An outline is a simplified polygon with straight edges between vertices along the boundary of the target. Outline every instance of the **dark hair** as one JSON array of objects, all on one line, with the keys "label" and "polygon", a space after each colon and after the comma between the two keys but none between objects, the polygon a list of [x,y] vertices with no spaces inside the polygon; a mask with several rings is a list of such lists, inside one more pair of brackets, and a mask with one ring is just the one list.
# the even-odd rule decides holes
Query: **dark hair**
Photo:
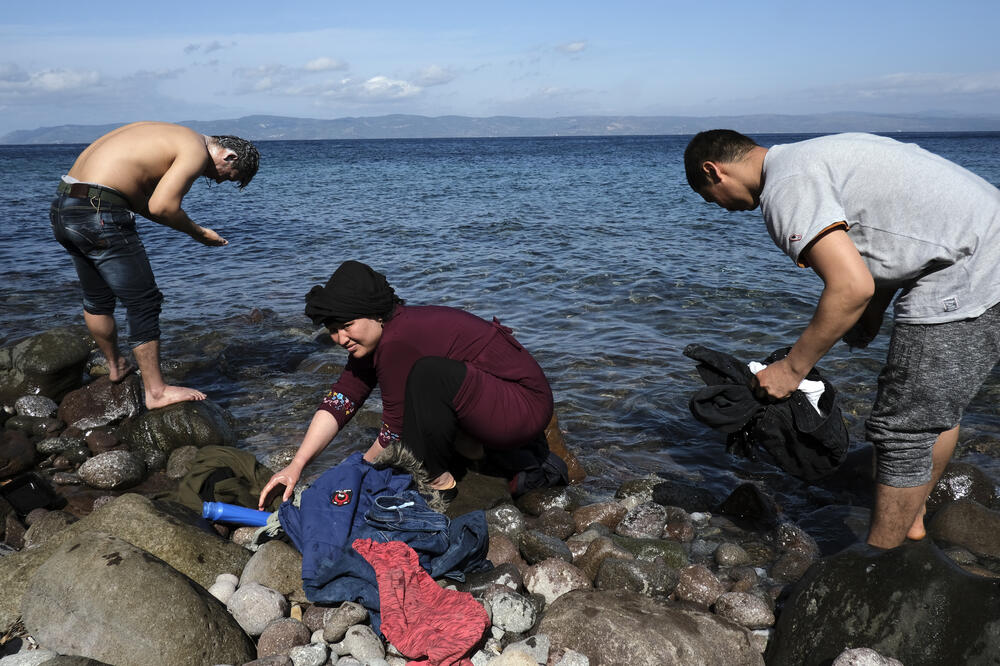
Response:
[{"label": "dark hair", "polygon": [[691,139],[684,153],[684,162],[688,184],[696,193],[708,184],[708,179],[701,166],[706,161],[722,163],[732,163],[741,161],[753,148],[759,145],[748,137],[735,131],[726,129],[716,129],[698,133]]},{"label": "dark hair", "polygon": [[257,172],[259,164],[259,153],[255,146],[248,140],[233,135],[212,135],[212,140],[225,149],[232,150],[236,155],[235,166],[240,176],[239,189],[246,187]]}]

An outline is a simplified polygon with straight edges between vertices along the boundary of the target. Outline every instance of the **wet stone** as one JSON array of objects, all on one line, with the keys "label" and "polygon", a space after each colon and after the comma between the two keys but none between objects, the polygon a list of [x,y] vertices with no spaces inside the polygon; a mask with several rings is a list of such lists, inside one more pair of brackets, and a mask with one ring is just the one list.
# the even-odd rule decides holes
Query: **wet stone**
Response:
[{"label": "wet stone", "polygon": [[487,524],[490,529],[498,531],[506,535],[513,540],[516,540],[525,529],[525,522],[524,517],[520,510],[516,507],[510,504],[502,504],[494,508],[487,510],[485,514]]},{"label": "wet stone", "polygon": [[615,533],[622,536],[641,538],[658,538],[662,536],[667,519],[665,507],[650,501],[637,506],[628,512],[615,528]]},{"label": "wet stone", "polygon": [[118,437],[109,431],[101,429],[97,429],[88,433],[85,438],[85,442],[90,451],[95,455],[117,448],[120,444]]},{"label": "wet stone", "polygon": [[40,395],[27,395],[19,398],[15,401],[14,408],[18,416],[41,417],[54,417],[57,411],[58,405],[55,401],[48,397]]},{"label": "wet stone", "polygon": [[783,523],[778,527],[777,532],[778,545],[783,552],[799,553],[809,559],[817,559],[820,555],[820,550],[816,541],[804,530],[800,527],[792,523]]},{"label": "wet stone", "polygon": [[145,472],[145,466],[142,461],[128,451],[110,451],[91,458],[82,464],[78,470],[79,477],[91,487],[108,490],[118,490],[134,486],[142,480]]},{"label": "wet stone", "polygon": [[620,501],[609,501],[589,505],[578,508],[573,512],[572,517],[575,523],[577,532],[583,532],[594,523],[599,523],[611,529],[615,528],[628,511]]},{"label": "wet stone", "polygon": [[693,565],[683,568],[679,573],[679,578],[674,593],[678,599],[690,602],[707,609],[727,590],[725,586],[710,569],[702,565]]},{"label": "wet stone", "polygon": [[534,526],[537,530],[561,540],[565,540],[576,532],[576,524],[571,514],[563,509],[554,508],[545,511],[538,516]]},{"label": "wet stone", "polygon": [[574,560],[574,562],[592,582],[595,579],[602,563],[606,558],[634,559],[634,555],[624,549],[609,538],[605,537],[598,537],[592,541],[584,554]]},{"label": "wet stone", "polygon": [[482,596],[489,590],[496,586],[500,586],[513,590],[519,590],[523,584],[523,577],[518,567],[510,563],[502,563],[488,571],[466,574],[466,581],[456,586],[460,591],[467,592],[476,597]]},{"label": "wet stone", "polygon": [[562,540],[545,534],[536,530],[528,530],[521,536],[520,552],[528,564],[534,564],[550,558],[557,558],[568,562],[572,562],[572,553]]},{"label": "wet stone", "polygon": [[723,567],[744,566],[751,562],[750,557],[746,550],[740,546],[729,542],[726,542],[719,545],[714,554],[715,560],[718,565]]},{"label": "wet stone", "polygon": [[487,557],[494,565],[523,562],[518,548],[512,540],[507,535],[497,532],[491,532],[489,538],[489,546]]},{"label": "wet stone", "polygon": [[61,453],[67,449],[84,444],[83,440],[81,439],[60,435],[62,436],[50,437],[41,440],[35,445],[36,449],[40,455],[45,456]]},{"label": "wet stone", "polygon": [[814,559],[800,553],[794,552],[789,552],[780,556],[773,566],[771,572],[771,578],[780,583],[790,583],[798,581],[805,573],[813,563]]},{"label": "wet stone", "polygon": [[697,484],[686,481],[676,480],[667,480],[656,485],[653,489],[652,501],[662,505],[679,507],[689,512],[705,512],[714,510],[719,502],[718,498],[710,491]]},{"label": "wet stone", "polygon": [[616,544],[632,554],[637,560],[650,561],[660,558],[669,566],[678,569],[689,564],[688,558],[684,548],[680,543],[661,539],[643,539],[619,536],[615,536],[611,538]]},{"label": "wet stone", "polygon": [[568,510],[572,504],[572,499],[566,487],[558,487],[528,491],[516,501],[517,507],[529,515],[538,516],[550,509],[559,509]]},{"label": "wet stone", "polygon": [[165,472],[168,478],[175,479],[181,479],[187,475],[190,470],[190,467],[199,450],[196,446],[183,446],[176,449],[169,454]]},{"label": "wet stone", "polygon": [[601,564],[594,582],[594,587],[603,590],[622,590],[652,597],[666,597],[675,589],[679,579],[678,571],[658,561],[648,562],[607,558]]},{"label": "wet stone", "polygon": [[775,617],[770,607],[758,596],[752,593],[728,592],[721,595],[715,602],[715,612],[720,616],[735,622],[750,629],[764,629],[774,625]]},{"label": "wet stone", "polygon": [[778,524],[778,517],[779,511],[775,500],[754,483],[744,483],[737,487],[725,501],[720,505],[719,510],[737,521],[754,529],[774,529]]}]

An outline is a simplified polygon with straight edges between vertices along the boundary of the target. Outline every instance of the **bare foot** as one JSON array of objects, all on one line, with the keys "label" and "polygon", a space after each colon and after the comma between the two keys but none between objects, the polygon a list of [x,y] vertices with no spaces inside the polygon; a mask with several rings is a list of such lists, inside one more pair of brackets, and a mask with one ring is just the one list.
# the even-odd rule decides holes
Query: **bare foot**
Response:
[{"label": "bare foot", "polygon": [[907,533],[907,538],[911,540],[918,541],[923,539],[927,536],[924,522],[924,517],[926,513],[926,504],[925,504],[909,529]]},{"label": "bare foot", "polygon": [[170,385],[166,385],[159,397],[154,397],[147,391],[145,395],[146,405],[147,409],[152,409],[161,408],[176,403],[186,401],[197,401],[204,400],[207,396],[203,393],[195,389]]},{"label": "bare foot", "polygon": [[119,357],[117,363],[113,364],[109,364],[109,378],[112,383],[118,383],[137,369],[136,366],[127,361],[124,357]]}]

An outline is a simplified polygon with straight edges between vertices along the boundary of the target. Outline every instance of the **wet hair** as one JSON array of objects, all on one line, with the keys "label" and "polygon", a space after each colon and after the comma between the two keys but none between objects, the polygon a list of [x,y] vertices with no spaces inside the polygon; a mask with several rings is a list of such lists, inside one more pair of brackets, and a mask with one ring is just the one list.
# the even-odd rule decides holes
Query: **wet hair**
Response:
[{"label": "wet hair", "polygon": [[726,129],[716,129],[698,133],[691,139],[684,153],[684,162],[688,184],[697,192],[709,184],[708,178],[702,169],[702,164],[707,161],[722,163],[732,163],[741,161],[753,148],[759,145],[748,137],[735,131]]},{"label": "wet hair", "polygon": [[249,141],[240,137],[229,135],[212,135],[211,139],[223,148],[234,151],[236,158],[235,166],[240,176],[239,183],[239,190],[247,186],[257,172],[259,164],[259,153],[255,146]]}]

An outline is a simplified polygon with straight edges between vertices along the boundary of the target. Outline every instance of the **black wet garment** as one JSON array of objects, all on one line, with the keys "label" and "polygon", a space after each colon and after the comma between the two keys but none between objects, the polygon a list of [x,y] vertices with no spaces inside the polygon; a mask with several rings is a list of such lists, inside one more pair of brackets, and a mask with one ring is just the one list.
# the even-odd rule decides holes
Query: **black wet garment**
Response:
[{"label": "black wet garment", "polygon": [[345,261],[335,271],[325,286],[315,285],[306,296],[305,314],[317,325],[324,325],[328,323],[344,323],[360,318],[379,318],[389,314],[396,303],[400,302],[384,275],[357,261]]},{"label": "black wet garment", "polygon": [[[693,344],[685,347],[684,354],[698,362],[697,370],[707,386],[694,394],[689,403],[692,414],[700,421],[727,434],[727,451],[756,461],[761,448],[786,472],[807,481],[816,480],[833,472],[843,461],[847,454],[849,439],[833,386],[814,368],[805,379],[823,382],[824,391],[819,400],[819,413],[802,391],[796,389],[788,399],[773,403],[758,400],[751,389],[753,374],[746,364],[727,354]],[[790,349],[786,347],[774,352],[764,362],[765,366],[784,358]]]}]

